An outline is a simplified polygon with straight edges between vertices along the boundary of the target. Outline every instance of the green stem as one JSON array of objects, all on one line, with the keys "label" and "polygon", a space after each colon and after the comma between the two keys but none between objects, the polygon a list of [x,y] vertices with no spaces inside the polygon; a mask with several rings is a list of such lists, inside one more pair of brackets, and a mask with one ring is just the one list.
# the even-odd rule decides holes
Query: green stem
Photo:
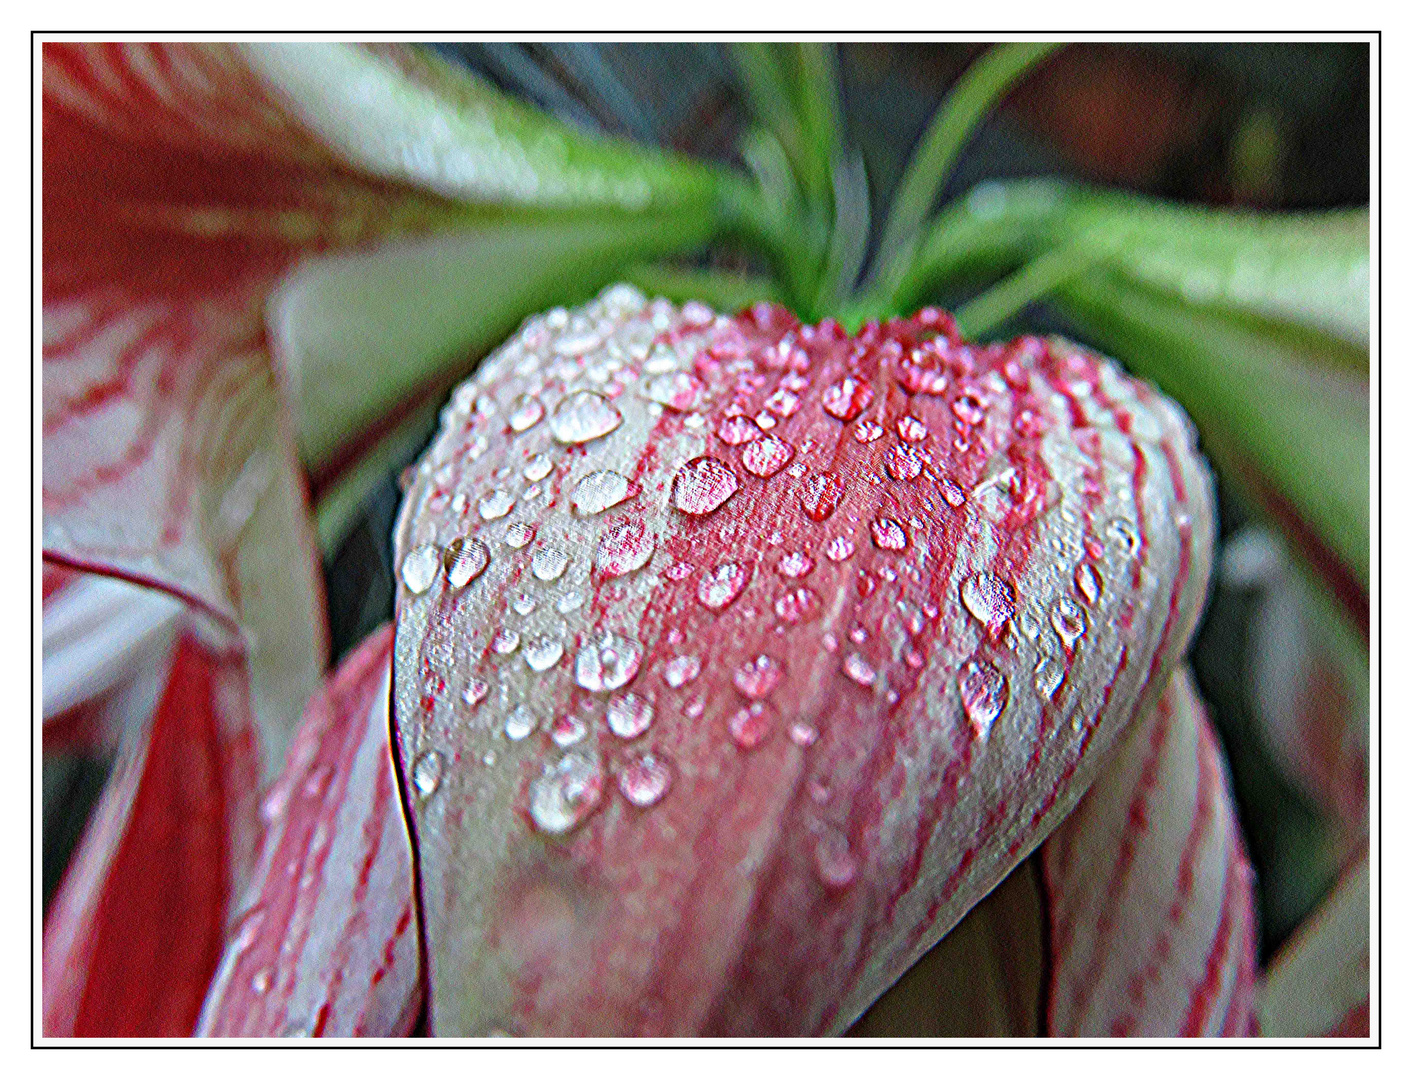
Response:
[{"label": "green stem", "polygon": [[904,263],[925,218],[969,137],[999,98],[1024,75],[1061,46],[1056,43],[1025,42],[1002,44],[989,51],[966,72],[938,109],[904,173],[882,237],[877,262],[885,273]]},{"label": "green stem", "polygon": [[1048,251],[1034,259],[1017,272],[1004,279],[957,310],[956,316],[959,327],[967,337],[979,338],[992,332],[1003,322],[1078,274],[1087,270],[1104,257],[1102,252],[1094,245],[1074,244]]}]

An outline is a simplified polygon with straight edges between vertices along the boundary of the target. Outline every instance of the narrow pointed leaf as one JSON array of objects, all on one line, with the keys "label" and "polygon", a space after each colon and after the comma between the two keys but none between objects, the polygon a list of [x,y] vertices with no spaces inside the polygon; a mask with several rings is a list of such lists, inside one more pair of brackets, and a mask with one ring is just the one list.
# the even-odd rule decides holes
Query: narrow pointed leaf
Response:
[{"label": "narrow pointed leaf", "polygon": [[264,799],[266,834],[258,867],[205,1002],[196,1034],[222,1036],[391,1036],[408,1034],[421,1006],[421,987],[409,843],[389,747],[388,701],[392,632],[387,626],[370,637],[341,664],[326,690],[315,696],[293,743],[286,768]]},{"label": "narrow pointed leaf", "polygon": [[1254,1035],[1255,946],[1254,875],[1246,855],[1219,747],[1189,673],[1183,668],[1145,718],[1132,725],[1094,786],[1042,849],[1050,928],[1046,1027],[1051,1035],[1101,1037]]},{"label": "narrow pointed leaf", "polygon": [[449,764],[435,795],[415,808],[434,1030],[439,1034],[818,1033],[842,1031],[1040,842],[1078,800],[1129,718],[1162,689],[1200,608],[1210,561],[1210,483],[1178,410],[1101,359],[1061,341],[966,347],[940,312],[867,330],[853,342],[832,322],[806,328],[775,307],[720,321],[702,304],[674,308],[617,288],[578,313],[534,319],[456,393],[407,498],[397,536],[400,588],[393,705],[404,764],[436,752]]}]

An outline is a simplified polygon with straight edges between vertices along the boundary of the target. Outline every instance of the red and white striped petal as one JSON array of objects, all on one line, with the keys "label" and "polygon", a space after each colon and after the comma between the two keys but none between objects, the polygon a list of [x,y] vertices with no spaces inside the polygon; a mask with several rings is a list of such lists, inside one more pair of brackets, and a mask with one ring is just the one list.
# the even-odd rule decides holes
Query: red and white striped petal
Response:
[{"label": "red and white striped petal", "polygon": [[1051,928],[1047,1026],[1050,1034],[1064,1036],[1254,1036],[1255,925],[1252,870],[1245,852],[1219,746],[1187,669],[1180,670],[1156,704],[1113,751],[1098,781],[1042,849]]},{"label": "red and white striped petal", "polygon": [[1180,411],[1107,361],[1058,340],[967,346],[936,310],[849,337],[833,322],[804,328],[778,307],[721,319],[698,303],[678,309],[619,286],[583,309],[534,318],[456,394],[408,494],[397,536],[401,582],[393,698],[404,763],[439,768],[440,784],[415,807],[436,1033],[828,1033],[842,1030],[1068,814],[1132,715],[1163,689],[1205,595],[1211,540],[1210,483]]},{"label": "red and white striped petal", "polygon": [[248,724],[241,658],[209,643],[190,619],[185,620],[172,649],[159,702],[126,729],[114,773],[93,814],[45,920],[43,954],[43,1029],[45,1036],[189,1036],[220,953],[229,893],[244,878],[258,840],[253,827],[258,774],[255,737]]},{"label": "red and white striped petal", "polygon": [[391,1036],[408,1034],[421,1008],[421,985],[409,842],[390,752],[388,707],[392,632],[390,625],[371,636],[341,664],[326,690],[313,699],[292,746],[285,770],[265,799],[266,836],[259,867],[205,1004],[197,1034],[224,1036]]},{"label": "red and white striped petal", "polygon": [[1370,963],[1371,895],[1367,849],[1344,874],[1333,892],[1280,950],[1270,964],[1258,992],[1262,1035],[1287,1038],[1367,1038],[1370,1034]]}]

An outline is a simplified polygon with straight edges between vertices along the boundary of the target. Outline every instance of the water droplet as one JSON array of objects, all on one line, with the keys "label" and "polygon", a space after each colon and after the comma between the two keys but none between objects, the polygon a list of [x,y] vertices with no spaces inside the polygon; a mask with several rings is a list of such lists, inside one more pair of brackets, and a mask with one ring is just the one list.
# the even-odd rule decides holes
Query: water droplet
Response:
[{"label": "water droplet", "polygon": [[527,594],[521,594],[516,597],[512,603],[512,607],[516,612],[522,616],[527,616],[533,612],[537,606],[535,598]]},{"label": "water droplet", "polygon": [[582,515],[595,515],[621,503],[638,493],[638,488],[626,477],[613,470],[599,470],[584,476],[575,486],[571,499],[573,507]]},{"label": "water droplet", "polygon": [[923,472],[924,458],[912,446],[896,445],[889,448],[884,457],[884,467],[889,476],[898,481],[909,481],[917,478]]},{"label": "water droplet", "polygon": [[251,979],[251,989],[257,995],[263,995],[267,993],[272,983],[272,974],[269,968],[264,968],[257,972]]},{"label": "water droplet", "polygon": [[604,633],[580,649],[575,662],[575,680],[579,686],[592,692],[612,691],[621,688],[634,678],[641,662],[642,650],[638,641],[610,632]]},{"label": "water droplet", "polygon": [[480,498],[477,505],[478,513],[483,520],[494,520],[506,516],[514,507],[516,501],[510,493],[502,489],[495,489]]},{"label": "water droplet", "polygon": [[580,608],[586,600],[585,593],[575,589],[567,592],[557,600],[556,609],[562,614],[567,614]]},{"label": "water droplet", "polygon": [[750,417],[738,415],[724,418],[716,427],[716,434],[720,440],[728,445],[738,445],[758,438],[763,434],[757,424]]},{"label": "water droplet", "polygon": [[671,503],[680,511],[694,515],[703,515],[714,511],[724,504],[739,489],[739,479],[726,465],[714,458],[702,456],[687,462],[674,477],[671,492]]},{"label": "water droplet", "polygon": [[649,700],[631,692],[615,695],[608,703],[606,713],[606,720],[610,730],[619,737],[625,739],[634,739],[648,730],[654,715],[654,706]]},{"label": "water droplet", "polygon": [[831,516],[838,508],[844,497],[846,490],[842,481],[836,474],[825,472],[810,477],[805,481],[801,490],[801,504],[807,516],[815,522],[822,522]]},{"label": "water droplet", "polygon": [[769,478],[786,466],[794,455],[794,447],[789,443],[773,435],[767,435],[762,438],[748,443],[742,453],[742,463],[747,471],[760,478]]},{"label": "water droplet", "polygon": [[463,701],[472,708],[479,705],[487,696],[490,688],[488,682],[472,677],[463,693]]},{"label": "water droplet", "polygon": [[857,442],[867,444],[875,441],[884,435],[885,429],[879,424],[869,420],[859,421],[853,430],[853,436]]},{"label": "water droplet", "polygon": [[975,736],[979,739],[986,738],[992,725],[1003,710],[1007,701],[1007,687],[1004,675],[986,661],[973,659],[967,662],[958,674],[957,680],[962,704]]},{"label": "water droplet", "polygon": [[506,655],[512,653],[518,648],[520,641],[520,636],[518,632],[508,627],[500,627],[491,641],[491,647],[497,654]]},{"label": "water droplet", "polygon": [[1140,541],[1139,535],[1134,525],[1129,521],[1123,518],[1116,518],[1109,522],[1106,531],[1109,537],[1120,547],[1124,554],[1131,555],[1137,551]]},{"label": "water droplet", "polygon": [[663,667],[663,678],[672,688],[679,688],[698,677],[701,667],[699,659],[693,655],[682,655],[672,659]]},{"label": "water droplet", "polygon": [[793,551],[782,556],[777,565],[777,571],[781,576],[794,579],[800,578],[808,575],[815,568],[815,562],[807,553],[800,551]]},{"label": "water droplet", "polygon": [[720,611],[736,600],[744,589],[751,575],[749,567],[727,560],[701,576],[697,590],[697,599],[704,606],[713,611]]},{"label": "water droplet", "polygon": [[774,602],[774,611],[783,623],[793,625],[818,613],[819,605],[817,595],[809,588],[799,588],[781,596]]},{"label": "water droplet", "polygon": [[401,575],[404,585],[411,594],[420,594],[426,592],[435,580],[438,572],[440,561],[437,549],[432,545],[422,545],[409,552],[402,562]]},{"label": "water droplet", "polygon": [[651,559],[656,547],[656,535],[648,530],[645,523],[626,521],[618,524],[603,534],[600,539],[595,557],[595,567],[607,577],[616,577],[639,569]]},{"label": "water droplet", "polygon": [[561,642],[552,638],[545,637],[528,642],[525,647],[524,657],[527,665],[536,672],[543,672],[548,670],[558,663],[563,654],[563,647]]},{"label": "water droplet", "polygon": [[1070,596],[1064,595],[1058,598],[1051,609],[1050,616],[1051,624],[1065,646],[1071,648],[1086,631],[1086,618],[1082,608]]},{"label": "water droplet", "polygon": [[761,654],[741,665],[733,674],[733,684],[745,696],[754,699],[762,699],[768,697],[779,685],[784,678],[785,670],[782,663],[767,655]]},{"label": "water droplet", "polygon": [[852,421],[866,408],[873,398],[873,392],[870,386],[866,383],[851,377],[846,377],[824,390],[821,399],[821,404],[825,412],[844,422]]},{"label": "water droplet", "polygon": [[880,549],[892,551],[900,551],[906,548],[908,541],[907,535],[900,524],[891,518],[879,517],[872,522],[871,531],[874,544]]},{"label": "water droplet", "polygon": [[914,350],[912,354],[899,365],[897,380],[909,393],[919,393],[936,396],[944,393],[948,385],[948,379],[941,365],[939,355],[932,349]]},{"label": "water droplet", "polygon": [[813,745],[818,740],[818,731],[813,726],[801,721],[796,721],[789,727],[789,737],[795,745],[805,748]]},{"label": "water droplet", "polygon": [[1098,599],[1101,591],[1101,580],[1097,571],[1090,563],[1080,563],[1075,572],[1075,586],[1079,594],[1088,606],[1094,605]]},{"label": "water droplet", "polygon": [[1042,655],[1036,663],[1034,674],[1034,687],[1037,693],[1047,699],[1052,698],[1061,684],[1065,676],[1064,666],[1058,658],[1051,655]]},{"label": "water droplet", "polygon": [[527,394],[521,394],[512,404],[507,419],[510,428],[517,433],[522,433],[537,424],[544,417],[544,407],[537,397]]},{"label": "water droplet", "polygon": [[549,475],[553,468],[553,462],[547,454],[538,454],[528,460],[523,470],[523,477],[532,482],[539,482]]},{"label": "water droplet", "polygon": [[587,735],[587,730],[582,720],[573,714],[566,714],[555,719],[550,726],[550,737],[556,746],[563,748],[580,742]]},{"label": "water droplet", "polygon": [[634,805],[643,808],[651,806],[659,802],[669,789],[671,782],[671,772],[665,761],[650,753],[642,753],[631,758],[620,773],[618,779],[619,788],[624,797]]},{"label": "water droplet", "polygon": [[540,831],[553,835],[564,834],[583,822],[597,807],[602,796],[603,778],[601,766],[597,756],[581,750],[570,750],[555,763],[546,763],[541,773],[530,785],[529,810],[532,821]]},{"label": "water droplet", "polygon": [[443,559],[447,579],[451,588],[460,589],[483,573],[490,561],[490,551],[483,542],[475,538],[460,537],[452,541],[446,548]]},{"label": "water droplet", "polygon": [[531,542],[536,533],[536,528],[532,525],[521,523],[509,525],[505,534],[505,543],[514,549],[521,549]]},{"label": "water droplet", "polygon": [[964,579],[960,588],[961,600],[966,609],[993,634],[997,634],[1014,613],[1016,601],[1013,589],[1007,582],[989,573],[981,572]]},{"label": "water droplet", "polygon": [[444,756],[438,751],[433,749],[425,751],[416,758],[412,770],[412,782],[422,799],[428,798],[435,793],[441,781],[445,764]]},{"label": "water droplet", "polygon": [[839,562],[845,561],[854,554],[855,546],[849,538],[842,536],[837,536],[830,540],[825,549],[827,557],[832,561]]},{"label": "water droplet", "polygon": [[767,702],[755,701],[733,713],[727,722],[728,732],[736,745],[742,749],[752,749],[762,743],[769,735],[773,726],[774,710]]},{"label": "water droplet", "polygon": [[642,385],[642,392],[646,398],[675,411],[684,412],[692,410],[699,404],[704,388],[700,380],[687,371],[672,371],[651,376]]},{"label": "water droplet", "polygon": [[845,659],[842,666],[845,675],[860,686],[870,687],[875,683],[877,676],[876,670],[859,654],[851,651]]},{"label": "water droplet", "polygon": [[555,439],[562,444],[582,444],[611,433],[622,424],[622,416],[616,407],[601,394],[590,390],[579,390],[567,395],[556,405],[550,420],[550,428]]},{"label": "water droplet", "polygon": [[855,879],[858,868],[857,862],[851,851],[847,837],[838,829],[826,827],[815,841],[814,860],[816,871],[822,884],[833,891],[847,888]]},{"label": "water droplet", "polygon": [[928,434],[928,430],[924,423],[918,418],[909,414],[902,417],[898,420],[896,426],[898,434],[902,439],[908,442],[918,442],[924,440]]},{"label": "water droplet", "polygon": [[507,717],[504,724],[504,733],[510,741],[521,741],[530,735],[535,729],[539,722],[527,705],[521,703],[512,710]]},{"label": "water droplet", "polygon": [[956,399],[951,406],[953,414],[964,423],[972,426],[980,423],[984,418],[985,414],[984,405],[974,394],[966,393]]},{"label": "water droplet", "polygon": [[550,582],[558,579],[563,573],[569,562],[569,555],[561,550],[550,547],[542,547],[534,555],[531,561],[531,571],[534,577],[543,582]]},{"label": "water droplet", "polygon": [[966,495],[962,488],[950,478],[942,479],[940,486],[943,498],[950,507],[959,508],[965,501]]}]

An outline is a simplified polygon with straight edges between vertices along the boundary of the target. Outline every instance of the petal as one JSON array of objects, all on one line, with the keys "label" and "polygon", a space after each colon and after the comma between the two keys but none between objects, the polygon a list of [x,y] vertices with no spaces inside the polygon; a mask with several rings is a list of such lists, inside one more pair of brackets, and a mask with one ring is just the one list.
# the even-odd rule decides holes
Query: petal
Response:
[{"label": "petal", "polygon": [[436,751],[450,763],[435,795],[414,808],[437,1033],[819,1033],[843,1030],[1067,815],[1130,717],[1163,687],[1200,608],[1210,560],[1211,490],[1181,413],[1108,362],[1057,340],[983,349],[957,342],[938,311],[847,338],[833,323],[805,329],[776,307],[720,321],[700,304],[677,308],[616,287],[589,308],[535,319],[456,393],[408,495],[396,540],[401,576],[393,701],[404,763]]},{"label": "petal", "polygon": [[1359,859],[1346,871],[1335,890],[1272,959],[1260,989],[1260,1021],[1262,1034],[1274,1037],[1365,1037],[1369,1036],[1371,891],[1366,848]]},{"label": "petal", "polygon": [[421,1007],[421,987],[409,844],[389,748],[388,704],[392,630],[386,627],[372,635],[341,664],[327,688],[312,700],[283,773],[264,801],[268,828],[258,869],[205,1004],[197,1034],[225,1036],[332,1035],[408,1035]]},{"label": "petal", "polygon": [[1252,871],[1244,849],[1220,750],[1189,673],[1184,668],[1150,712],[1128,732],[1095,785],[1042,849],[1051,929],[1047,1024],[1050,1034],[1068,1036],[1254,1035],[1255,922]]},{"label": "petal", "polygon": [[239,705],[244,686],[239,659],[208,644],[189,620],[177,637],[161,699],[144,723],[129,726],[114,773],[98,804],[45,920],[43,958],[43,1029],[46,1036],[189,1036],[221,949],[228,892],[251,856],[255,838],[242,824],[252,820],[257,774],[253,737]]}]

